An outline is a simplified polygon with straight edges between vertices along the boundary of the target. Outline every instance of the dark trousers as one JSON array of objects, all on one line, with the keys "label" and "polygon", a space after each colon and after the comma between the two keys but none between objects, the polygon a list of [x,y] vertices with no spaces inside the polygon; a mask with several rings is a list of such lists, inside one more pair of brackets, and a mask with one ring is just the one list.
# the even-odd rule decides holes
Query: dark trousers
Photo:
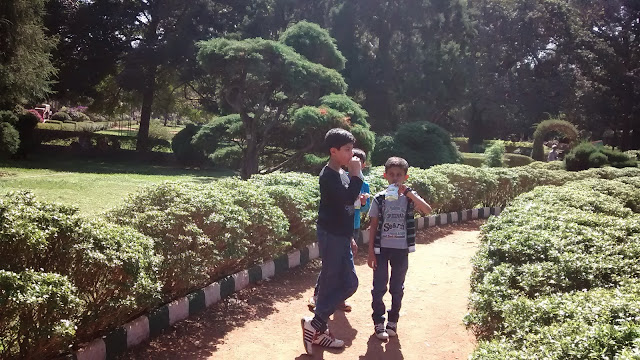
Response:
[{"label": "dark trousers", "polygon": [[[393,322],[398,322],[404,291],[404,283],[408,267],[408,250],[404,249],[399,249],[381,248],[380,254],[376,254],[377,264],[377,268],[374,270],[372,296],[372,306],[373,312],[372,317],[374,324],[383,323],[385,320],[385,305],[383,301],[383,297],[387,291],[387,284],[389,284],[389,292],[392,298],[391,308],[388,312],[388,321]],[[389,264],[391,269],[391,276],[389,280]]]}]

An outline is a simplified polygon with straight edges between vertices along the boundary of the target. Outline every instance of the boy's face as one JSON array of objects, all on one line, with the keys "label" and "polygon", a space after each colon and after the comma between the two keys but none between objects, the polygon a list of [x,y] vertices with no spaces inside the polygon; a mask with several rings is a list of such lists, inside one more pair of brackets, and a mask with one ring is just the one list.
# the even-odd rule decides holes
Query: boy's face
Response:
[{"label": "boy's face", "polygon": [[387,169],[384,174],[384,178],[388,180],[389,184],[402,184],[407,180],[409,176],[406,173],[403,168],[396,166],[394,166]]},{"label": "boy's face", "polygon": [[349,162],[353,157],[353,150],[354,146],[353,142],[348,144],[344,145],[338,149],[339,148],[331,148],[330,150],[331,158],[335,160],[341,166],[348,166]]}]

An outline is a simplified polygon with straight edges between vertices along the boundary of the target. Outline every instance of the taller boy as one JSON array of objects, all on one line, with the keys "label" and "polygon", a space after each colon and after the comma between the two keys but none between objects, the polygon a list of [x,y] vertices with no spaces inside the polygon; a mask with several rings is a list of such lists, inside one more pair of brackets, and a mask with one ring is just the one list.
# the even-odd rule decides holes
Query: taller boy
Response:
[{"label": "taller boy", "polygon": [[[358,199],[363,182],[360,159],[353,156],[355,139],[351,133],[343,129],[336,128],[327,132],[324,143],[330,154],[330,160],[320,173],[319,181],[320,187],[320,201],[317,228],[317,235],[322,262],[322,275],[319,280],[318,297],[316,303],[314,318],[303,317],[301,321],[305,351],[311,355],[313,344],[329,347],[344,347],[344,342],[335,338],[328,330],[327,322],[338,306],[356,292],[358,285],[358,279],[356,275],[351,246],[354,221],[354,202]],[[342,166],[348,167],[350,177],[343,171]]]}]

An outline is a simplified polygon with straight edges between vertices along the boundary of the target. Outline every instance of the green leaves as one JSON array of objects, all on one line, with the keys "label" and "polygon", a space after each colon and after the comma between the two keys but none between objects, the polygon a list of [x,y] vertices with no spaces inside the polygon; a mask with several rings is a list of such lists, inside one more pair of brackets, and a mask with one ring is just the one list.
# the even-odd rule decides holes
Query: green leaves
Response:
[{"label": "green leaves", "polygon": [[505,146],[504,142],[500,141],[495,141],[492,145],[485,150],[485,157],[484,166],[489,167],[505,167],[503,156],[504,157],[505,152]]},{"label": "green leaves", "polygon": [[[4,259],[0,267],[0,277],[9,282],[0,294],[0,312],[5,317],[0,322],[0,337],[13,343],[0,346],[9,358],[16,356],[19,346],[24,357],[39,358],[57,354],[76,334],[76,326],[79,330],[77,336],[84,338],[98,331],[121,324],[135,314],[145,310],[159,301],[159,284],[155,276],[160,259],[154,254],[152,240],[132,229],[109,224],[102,220],[88,220],[80,216],[75,208],[37,201],[31,193],[10,193],[0,199],[0,256]],[[22,326],[29,329],[28,335]]]},{"label": "green leaves", "polygon": [[[277,42],[258,38],[242,40],[214,39],[199,43],[198,60],[207,72],[222,81],[224,90],[228,91],[237,88],[240,92],[233,95],[237,98],[230,100],[233,106],[234,101],[242,101],[236,104],[243,108],[257,109],[258,104],[271,101],[271,96],[275,93],[281,91],[289,98],[305,103],[311,102],[325,94],[334,93],[345,93],[347,86],[339,73],[333,70],[307,60],[287,45]],[[239,111],[239,107],[234,110]]]},{"label": "green leaves", "polygon": [[[440,164],[461,162],[461,157],[452,142],[451,135],[445,130],[439,126],[429,122],[414,122],[401,125],[394,135],[392,144],[386,140],[378,150],[385,153],[390,152],[395,156],[399,156],[404,158],[413,166],[422,168],[426,168]],[[377,162],[376,165],[382,165],[387,159],[378,154],[374,154],[374,158]],[[390,146],[392,150],[388,150]]]},{"label": "green leaves", "polygon": [[57,351],[64,349],[64,345],[74,337],[76,330],[75,325],[83,305],[81,300],[77,295],[77,290],[67,277],[56,274],[27,270],[19,272],[0,270],[0,336],[0,356],[4,359],[15,359],[22,358],[33,359],[48,355],[55,355]]},{"label": "green leaves", "polygon": [[328,68],[340,71],[344,69],[346,60],[337,48],[335,41],[330,35],[328,31],[322,28],[316,24],[305,21],[301,21],[289,27],[281,36],[279,41],[291,47],[297,52],[312,62],[320,64]]},{"label": "green leaves", "polygon": [[[531,359],[543,357],[553,359],[617,358],[620,353],[634,353],[640,338],[640,284],[637,280],[640,270],[637,259],[640,254],[640,215],[637,208],[640,192],[637,188],[620,181],[590,179],[568,183],[560,187],[544,186],[518,197],[503,212],[500,217],[490,219],[482,231],[482,245],[475,257],[470,302],[471,313],[464,320],[485,338],[473,354],[473,359]],[[621,181],[637,177],[621,177]]]},{"label": "green leaves", "polygon": [[245,181],[255,173],[276,171],[285,168],[291,169],[294,161],[302,158],[307,153],[317,151],[325,132],[334,127],[351,128],[351,115],[356,117],[359,126],[366,127],[366,131],[358,129],[359,139],[372,150],[374,134],[368,130],[365,111],[344,95],[335,95],[327,100],[341,108],[336,109],[323,103],[318,104],[321,97],[331,94],[345,94],[347,86],[341,74],[334,70],[344,68],[344,59],[327,31],[314,24],[302,22],[293,26],[282,35],[280,42],[256,38],[242,40],[214,39],[199,43],[198,61],[204,70],[218,86],[216,93],[242,121],[243,133],[237,137],[232,137],[242,151],[241,176]]}]

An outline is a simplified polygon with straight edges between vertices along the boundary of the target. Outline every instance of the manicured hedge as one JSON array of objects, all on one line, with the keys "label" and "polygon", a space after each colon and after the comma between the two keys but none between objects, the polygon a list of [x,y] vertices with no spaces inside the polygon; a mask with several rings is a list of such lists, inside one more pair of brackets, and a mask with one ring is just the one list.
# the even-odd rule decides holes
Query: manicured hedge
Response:
[{"label": "manicured hedge", "polygon": [[470,301],[471,310],[465,321],[483,338],[473,355],[472,359],[637,359],[640,348],[640,246],[640,193],[637,176],[608,180],[594,179],[572,182],[559,187],[543,186],[518,197],[502,213],[500,217],[493,218],[483,227],[481,247],[473,260],[474,268]]},{"label": "manicured hedge", "polygon": [[[66,349],[65,342],[75,335],[79,339],[87,340],[101,330],[119,325],[131,317],[157,304],[160,298],[160,285],[156,278],[156,270],[160,259],[153,253],[153,240],[129,228],[116,226],[101,220],[88,220],[79,215],[76,208],[36,201],[31,193],[12,192],[0,199],[0,255],[3,287],[0,296],[0,339],[6,339],[7,343],[0,343],[1,358],[44,358]],[[30,327],[30,333],[23,332]]]},{"label": "manicured hedge", "polygon": [[[315,241],[315,226],[319,196],[317,176],[299,173],[275,173],[255,176],[248,181],[229,178],[198,184],[174,182],[153,185],[132,195],[119,206],[97,219],[88,219],[79,214],[76,208],[37,201],[30,193],[10,193],[0,199],[0,281],[3,285],[0,297],[0,357],[7,358],[45,359],[66,350],[71,344],[86,341],[127,321],[147,310],[221,278]],[[625,243],[625,235],[640,233],[636,212],[639,208],[640,168],[617,169],[608,167],[575,172],[549,170],[534,164],[516,168],[479,168],[458,164],[433,166],[427,170],[410,168],[408,183],[439,212],[457,211],[480,206],[502,206],[514,203],[507,209],[524,208],[525,214],[507,210],[503,221],[526,221],[488,241],[492,249],[509,236],[522,236],[531,228],[532,234],[524,245],[510,245],[476,260],[474,312],[468,321],[479,329],[505,331],[505,303],[517,293],[551,295],[557,290],[602,287],[606,284],[622,284],[625,278],[640,272],[634,256],[640,254],[633,243]],[[374,167],[367,177],[374,193],[386,187],[382,167]],[[544,257],[540,264],[521,266],[526,272],[507,261],[528,261]],[[494,219],[487,227],[485,239],[499,230]],[[531,193],[524,194],[541,185],[562,185],[576,180],[584,181],[561,187],[539,187]],[[550,229],[560,234],[545,232],[534,227],[560,223]],[[517,288],[503,287],[502,279],[511,279]],[[24,334],[24,324],[30,324],[32,333]],[[550,252],[557,241],[561,251]],[[585,230],[585,224],[595,225],[595,230]],[[561,260],[566,264],[558,268],[553,262]],[[598,261],[588,254],[602,253]]]}]

